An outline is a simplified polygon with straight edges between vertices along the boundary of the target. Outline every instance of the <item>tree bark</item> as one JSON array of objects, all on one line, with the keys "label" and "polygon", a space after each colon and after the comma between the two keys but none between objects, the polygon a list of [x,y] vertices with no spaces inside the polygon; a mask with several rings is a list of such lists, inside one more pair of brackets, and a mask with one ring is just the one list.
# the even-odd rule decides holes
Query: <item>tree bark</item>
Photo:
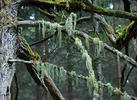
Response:
[{"label": "tree bark", "polygon": [[15,63],[8,63],[9,58],[14,58],[14,59],[18,56],[16,55],[17,47],[17,28],[14,26],[7,26],[8,24],[12,24],[12,22],[16,21],[17,17],[17,5],[13,4],[14,2],[15,1],[11,0],[11,3],[8,5],[3,6],[3,8],[1,9],[3,16],[2,20],[4,27],[3,25],[2,34],[2,45],[3,55],[3,59],[2,66],[0,68],[0,100],[11,100],[11,93],[10,89],[12,81],[15,71]]}]

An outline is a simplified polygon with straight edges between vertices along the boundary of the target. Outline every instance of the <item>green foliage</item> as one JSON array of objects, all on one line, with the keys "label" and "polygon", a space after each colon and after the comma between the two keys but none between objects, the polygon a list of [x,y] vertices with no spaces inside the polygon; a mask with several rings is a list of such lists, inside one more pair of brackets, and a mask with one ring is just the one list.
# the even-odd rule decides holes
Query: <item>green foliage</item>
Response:
[{"label": "green foliage", "polygon": [[61,67],[59,68],[60,74],[60,76],[59,74],[61,81],[64,81],[65,80],[67,76],[66,71],[64,68],[65,67]]},{"label": "green foliage", "polygon": [[87,87],[89,91],[90,96],[91,95],[93,87],[95,86],[93,86],[93,82],[91,78],[92,77],[87,77]]},{"label": "green foliage", "polygon": [[5,4],[8,5],[10,4],[11,0],[5,0]]},{"label": "green foliage", "polygon": [[44,21],[43,19],[42,24],[42,34],[44,39],[45,37],[46,31],[46,27],[47,27],[45,22]]},{"label": "green foliage", "polygon": [[119,26],[115,27],[116,33],[118,33],[118,36],[122,35],[122,29],[121,25],[117,25]]},{"label": "green foliage", "polygon": [[[88,54],[87,49],[86,51],[83,45],[82,46],[82,42],[79,38],[75,38],[75,44],[82,54],[82,58],[86,61],[86,66],[88,70],[89,74],[89,76],[92,82],[90,82],[91,86],[89,84],[87,85],[89,88],[92,87],[93,84],[94,90],[94,94],[93,92],[94,97],[93,95],[93,100],[97,100],[98,98],[98,84],[96,80],[94,72],[92,68],[92,60],[90,56]],[[65,26],[66,26],[66,30],[69,36],[72,36],[74,29],[75,31],[76,23],[76,15],[73,13],[72,12],[68,18],[67,18]],[[74,21],[73,19],[74,16]]]},{"label": "green foliage", "polygon": [[73,79],[74,80],[73,83],[74,81],[74,86],[77,87],[78,85],[78,79],[77,75],[75,71],[71,71],[70,74],[70,75]]},{"label": "green foliage", "polygon": [[[59,80],[59,82],[61,82],[65,80],[66,80],[67,76],[67,74],[71,76],[69,77],[72,77],[74,81],[72,82],[74,82],[74,86],[77,87],[78,85],[78,78],[85,79],[86,79],[87,85],[88,90],[89,88],[89,93],[91,96],[92,90],[94,87],[93,95],[94,93],[93,100],[98,100],[99,95],[98,92],[98,85],[99,83],[100,87],[104,87],[103,86],[107,87],[109,96],[109,100],[111,100],[112,93],[117,94],[115,95],[120,95],[122,92],[117,88],[114,89],[110,83],[105,84],[100,81],[98,83],[96,80],[93,72],[90,73],[88,77],[86,77],[80,74],[81,75],[77,75],[75,71],[68,72],[63,68],[65,67],[57,67],[56,65],[50,64],[46,62],[47,63],[43,63],[37,62],[36,67],[36,69],[41,77],[41,79],[42,83],[44,78],[45,72],[53,78],[54,78],[55,75]],[[123,95],[124,100],[131,100],[131,98],[125,91],[124,93],[124,97]]]}]

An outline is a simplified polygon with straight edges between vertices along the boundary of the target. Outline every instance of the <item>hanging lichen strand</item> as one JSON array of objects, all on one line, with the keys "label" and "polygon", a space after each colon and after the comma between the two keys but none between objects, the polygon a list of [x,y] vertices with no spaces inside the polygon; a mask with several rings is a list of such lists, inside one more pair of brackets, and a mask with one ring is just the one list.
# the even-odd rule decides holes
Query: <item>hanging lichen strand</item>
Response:
[{"label": "hanging lichen strand", "polygon": [[[86,66],[89,72],[89,77],[87,82],[89,83],[87,83],[89,87],[87,88],[92,89],[92,86],[94,88],[93,93],[94,97],[93,95],[93,100],[98,100],[99,95],[98,94],[98,83],[95,77],[94,70],[93,72],[92,65],[92,60],[90,56],[88,54],[87,50],[85,50],[84,46],[82,44],[81,40],[79,38],[75,38],[75,43],[78,48],[82,54],[82,58],[86,61]],[[89,91],[91,91],[90,89]]]},{"label": "hanging lichen strand", "polygon": [[40,74],[40,78],[43,83],[44,76],[46,72],[50,77],[54,79],[55,75],[56,77],[57,78],[58,78],[60,82],[65,80],[67,78],[66,69],[65,71],[64,67],[59,67],[59,68],[55,65],[47,63],[48,62],[44,63],[37,62],[36,69],[39,76]]},{"label": "hanging lichen strand", "polygon": [[[78,86],[78,81],[79,79],[83,79],[87,82],[87,86],[89,90],[90,94],[91,92],[91,91],[94,86],[94,85],[90,83],[94,83],[93,82],[92,78],[81,75],[82,74],[78,75],[75,71],[68,72],[63,68],[65,67],[59,67],[53,64],[47,63],[49,62],[41,63],[37,61],[36,67],[37,73],[38,71],[38,76],[40,76],[41,82],[45,82],[43,81],[44,77],[45,72],[46,73],[52,78],[54,78],[56,75],[56,77],[59,81],[60,82],[65,81],[63,80],[67,79],[67,75],[70,75],[68,76],[72,77],[74,85],[77,86]],[[98,81],[99,86],[103,88],[104,87],[108,89],[109,99],[110,100],[111,100],[112,93],[119,96],[119,95],[123,95],[124,100],[131,100],[132,97],[125,92],[123,93],[119,90],[121,89],[115,88],[109,83],[105,84],[100,81]],[[137,100],[137,98],[134,97],[134,100]]]},{"label": "hanging lichen strand", "polygon": [[77,16],[75,15],[77,14],[71,13],[69,17],[67,19],[65,24],[66,30],[66,31],[70,37],[72,35],[74,30],[75,30],[76,26],[76,22]]},{"label": "hanging lichen strand", "polygon": [[[93,100],[98,100],[99,95],[98,94],[98,83],[95,77],[94,70],[93,72],[92,65],[92,60],[90,56],[88,54],[87,50],[85,50],[84,46],[82,44],[81,40],[79,38],[75,38],[75,44],[78,48],[82,54],[82,57],[85,61],[86,59],[86,66],[89,72],[89,78],[88,79],[90,80],[87,81],[87,85],[90,90],[88,91],[91,91],[92,87],[94,88],[93,93]],[[72,13],[71,13],[69,17],[67,18],[65,26],[66,28],[66,32],[67,32],[69,36],[73,36],[73,32],[75,31],[76,25],[76,14]]]},{"label": "hanging lichen strand", "polygon": [[55,33],[57,29],[58,33],[57,37],[59,42],[59,44],[60,48],[62,44],[62,35],[61,28],[60,24],[56,23],[51,23],[47,21],[44,21],[43,19],[42,23],[42,27],[40,23],[39,25],[39,30],[43,30],[42,31],[43,38],[45,38],[47,31],[49,34],[50,35],[56,34]]},{"label": "hanging lichen strand", "polygon": [[99,38],[93,38],[93,44],[97,45],[96,46],[96,49],[97,55],[100,55],[101,51],[104,51],[104,46],[102,40],[101,42]]}]

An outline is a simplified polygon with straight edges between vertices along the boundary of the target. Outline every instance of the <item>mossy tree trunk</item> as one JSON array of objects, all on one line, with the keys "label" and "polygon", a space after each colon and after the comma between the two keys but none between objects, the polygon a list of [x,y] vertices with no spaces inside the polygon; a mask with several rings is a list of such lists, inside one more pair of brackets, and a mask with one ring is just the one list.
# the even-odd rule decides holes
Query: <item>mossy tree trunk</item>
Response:
[{"label": "mossy tree trunk", "polygon": [[[13,0],[10,0],[12,1],[8,3],[10,4],[4,4],[4,2],[2,2],[3,4],[1,11],[3,16],[2,19],[3,24],[2,35],[2,45],[3,55],[3,59],[2,66],[0,66],[0,100],[11,100],[11,96],[10,89],[12,81],[15,71],[15,63],[8,63],[8,60],[14,58],[14,59],[18,56],[16,55],[17,47],[17,27],[13,25],[12,25],[15,20],[16,22],[17,16],[17,5],[11,4],[12,2],[13,4]],[[11,25],[13,26],[10,26]]]}]

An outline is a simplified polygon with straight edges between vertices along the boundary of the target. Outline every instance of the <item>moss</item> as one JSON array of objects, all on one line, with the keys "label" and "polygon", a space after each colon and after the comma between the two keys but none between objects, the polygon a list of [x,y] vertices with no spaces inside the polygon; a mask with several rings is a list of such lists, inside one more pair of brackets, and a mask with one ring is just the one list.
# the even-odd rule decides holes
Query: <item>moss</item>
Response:
[{"label": "moss", "polygon": [[135,25],[136,27],[135,23],[136,25],[135,21],[132,21],[129,25],[122,30],[121,34],[119,34],[119,35],[116,39],[116,43],[115,47],[117,48],[121,48],[122,46],[123,45],[124,45],[135,35],[137,34],[134,32],[134,29],[136,29]]},{"label": "moss", "polygon": [[36,60],[40,61],[41,59],[40,55],[36,52],[33,52],[31,48],[27,42],[22,34],[20,35],[22,35],[22,39],[24,43],[27,47],[27,49],[30,55],[30,60],[36,59]]},{"label": "moss", "polygon": [[136,21],[132,21],[129,25],[128,27],[127,25],[127,27],[123,29],[122,34],[121,34],[115,39],[118,40],[120,39],[125,40],[128,35],[130,31],[130,30],[134,24],[135,22]]},{"label": "moss", "polygon": [[59,5],[66,6],[67,2],[72,2],[72,0],[55,0],[57,1],[53,0],[55,1],[51,0],[38,0],[38,1],[51,4],[55,5]]},{"label": "moss", "polygon": [[41,61],[41,59],[40,55],[36,52],[34,52],[35,57],[33,57],[37,59],[35,60]]}]

